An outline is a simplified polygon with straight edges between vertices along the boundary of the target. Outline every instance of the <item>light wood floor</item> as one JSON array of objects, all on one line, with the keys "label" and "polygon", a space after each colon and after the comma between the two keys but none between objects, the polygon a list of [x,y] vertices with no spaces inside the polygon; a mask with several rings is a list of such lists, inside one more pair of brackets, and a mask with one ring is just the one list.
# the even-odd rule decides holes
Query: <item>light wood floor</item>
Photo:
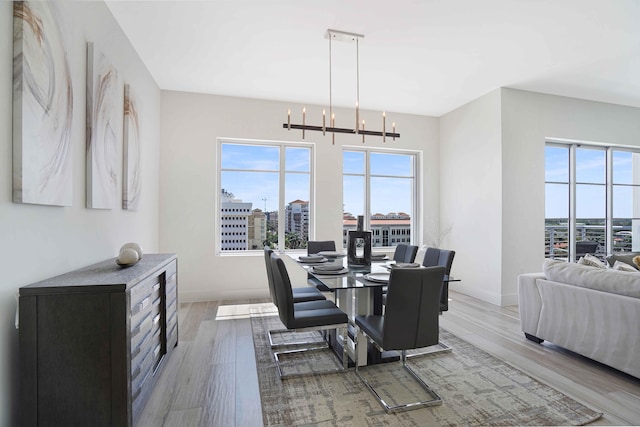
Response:
[{"label": "light wood floor", "polygon": [[[203,302],[181,304],[179,312],[179,344],[162,371],[156,387],[142,416],[140,425],[157,427],[224,426],[262,426],[262,418],[250,322],[248,315],[248,304],[265,302],[266,300],[245,301]],[[640,425],[640,380],[629,376],[548,343],[537,345],[525,339],[519,327],[517,306],[498,307],[461,294],[451,292],[449,310],[441,316],[441,326],[478,347],[498,357],[593,409],[604,413],[603,417],[592,425]]]}]

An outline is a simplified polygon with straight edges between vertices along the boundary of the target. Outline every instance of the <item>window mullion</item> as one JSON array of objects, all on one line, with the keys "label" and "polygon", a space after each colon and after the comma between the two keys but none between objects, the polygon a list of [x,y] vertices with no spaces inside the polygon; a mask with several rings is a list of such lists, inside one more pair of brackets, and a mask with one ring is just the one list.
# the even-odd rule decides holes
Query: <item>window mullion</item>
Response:
[{"label": "window mullion", "polygon": [[576,253],[575,249],[576,247],[576,201],[576,154],[577,146],[573,143],[569,148],[569,222],[568,226],[569,238],[569,262],[576,262]]},{"label": "window mullion", "polygon": [[286,160],[285,155],[286,151],[285,146],[280,146],[279,159],[280,159],[279,170],[279,186],[278,209],[278,250],[283,253],[286,248],[285,233],[286,218],[285,199],[285,175],[286,173],[285,168]]},{"label": "window mullion", "polygon": [[363,215],[364,213],[364,223],[365,229],[371,230],[371,206],[370,189],[371,185],[370,162],[370,157],[371,153],[368,149],[365,152],[365,197],[364,203],[365,205]]},{"label": "window mullion", "polygon": [[605,190],[606,203],[605,237],[606,241],[606,254],[609,255],[613,253],[613,149],[609,146],[606,151],[606,192]]}]

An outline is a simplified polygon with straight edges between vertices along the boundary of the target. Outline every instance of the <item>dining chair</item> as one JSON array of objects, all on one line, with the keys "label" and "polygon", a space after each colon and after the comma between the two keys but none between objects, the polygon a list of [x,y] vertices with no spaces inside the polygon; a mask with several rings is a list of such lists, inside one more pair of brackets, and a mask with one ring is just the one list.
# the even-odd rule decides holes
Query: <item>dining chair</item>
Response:
[{"label": "dining chair", "polygon": [[[336,246],[335,241],[308,241],[307,246],[307,251],[308,255],[318,254],[319,252],[326,251],[336,251]],[[319,283],[315,281],[311,281],[318,291],[323,292],[332,292],[325,284]]]},{"label": "dining chair", "polygon": [[[296,303],[311,301],[323,300],[327,299],[317,288],[307,285],[299,287],[293,287],[292,290],[294,301]],[[272,301],[277,305],[275,302],[275,295],[273,285],[270,257],[273,252],[273,250],[265,246],[264,252],[266,268],[270,294]]]},{"label": "dining chair", "polygon": [[[445,272],[444,277],[449,278],[453,260],[456,252],[452,250],[446,250],[427,246],[422,264],[425,267],[430,267],[439,266],[444,268]],[[439,348],[429,348],[419,352],[415,352],[406,357],[410,358],[418,357],[438,353],[452,352],[452,348],[444,342],[440,341],[437,343]],[[448,311],[448,280],[443,280],[441,292],[439,298],[439,314],[441,314],[445,311]]]},{"label": "dining chair", "polygon": [[[455,251],[451,250],[446,250],[432,247],[428,247],[426,250],[422,265],[426,267],[435,266],[441,266],[445,267],[445,276],[450,276],[451,268],[455,255]],[[440,299],[440,311],[448,311],[448,282],[444,282],[442,292]]]},{"label": "dining chair", "polygon": [[395,249],[393,258],[395,262],[404,263],[413,263],[415,259],[418,250],[418,246],[403,244],[398,244]]},{"label": "dining chair", "polygon": [[[348,367],[347,338],[348,315],[331,302],[326,300],[327,307],[320,309],[307,309],[299,304],[294,303],[290,279],[284,261],[273,252],[270,258],[279,317],[285,328],[291,332],[326,331],[333,329],[344,329],[337,335],[342,337],[342,365],[334,358],[336,368],[330,370],[312,371],[308,374],[318,374],[347,371]],[[330,346],[326,343],[322,346],[315,346],[298,349],[279,351],[273,352],[279,379],[309,375],[304,373],[283,374],[281,363],[282,357],[311,351],[324,350]]]},{"label": "dining chair", "polygon": [[308,255],[317,254],[323,251],[336,251],[336,246],[335,241],[308,241],[307,246],[307,251]]},{"label": "dining chair", "polygon": [[[331,308],[334,304],[328,300],[315,288],[307,286],[300,288],[292,288],[292,292],[294,303],[300,309],[304,309],[309,310]],[[274,335],[290,332],[288,329],[273,329],[268,331],[269,342],[272,349],[297,345],[313,345],[322,344],[326,340],[320,335],[317,340],[289,341],[277,344],[274,339]],[[272,302],[278,307],[277,295],[276,294],[272,268],[270,260],[273,252],[270,248],[265,247],[264,251],[269,290]]]},{"label": "dining chair", "polygon": [[[445,267],[431,267],[427,268],[403,269],[391,269],[388,289],[387,302],[384,315],[356,315],[355,320],[356,327],[355,352],[355,373],[384,408],[387,413],[422,408],[420,407],[442,405],[442,398],[424,382],[420,377],[407,363],[407,350],[435,345],[439,339],[439,298],[445,271]],[[368,342],[370,341],[382,351],[395,350],[400,351],[403,368],[415,379],[430,396],[430,400],[390,405],[363,376],[358,361],[358,346],[361,345],[358,331],[362,333]],[[366,370],[375,370],[377,367],[367,367]]]}]

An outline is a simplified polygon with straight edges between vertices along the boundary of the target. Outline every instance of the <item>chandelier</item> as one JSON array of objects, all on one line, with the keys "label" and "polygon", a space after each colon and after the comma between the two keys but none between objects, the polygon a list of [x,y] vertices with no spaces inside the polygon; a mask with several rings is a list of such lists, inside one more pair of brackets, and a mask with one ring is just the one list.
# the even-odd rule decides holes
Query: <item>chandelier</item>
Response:
[{"label": "chandelier", "polygon": [[[323,109],[322,118],[322,125],[310,125],[306,123],[306,106],[302,110],[302,124],[291,124],[291,110],[289,109],[287,113],[287,123],[283,123],[283,127],[289,130],[294,129],[302,130],[302,139],[305,139],[305,131],[321,131],[325,136],[327,132],[332,133],[332,143],[335,144],[335,134],[340,133],[347,134],[362,135],[362,142],[365,143],[365,136],[381,136],[383,141],[386,142],[386,138],[390,137],[394,140],[400,137],[400,133],[396,133],[396,126],[394,121],[391,126],[391,133],[386,130],[386,113],[382,112],[382,131],[376,131],[365,129],[365,120],[360,120],[359,113],[359,41],[365,37],[363,35],[328,29],[326,34],[329,41],[329,122],[327,127],[326,109]],[[333,112],[332,97],[332,40],[351,42],[355,42],[356,50],[356,91],[355,114],[355,126],[351,128],[343,128],[335,126],[335,113]]]}]

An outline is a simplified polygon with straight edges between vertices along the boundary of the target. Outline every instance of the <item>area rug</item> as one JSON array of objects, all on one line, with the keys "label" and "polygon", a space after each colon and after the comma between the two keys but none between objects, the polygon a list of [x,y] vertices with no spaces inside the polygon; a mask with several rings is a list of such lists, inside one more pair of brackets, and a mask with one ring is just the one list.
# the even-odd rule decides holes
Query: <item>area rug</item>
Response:
[{"label": "area rug", "polygon": [[[391,414],[386,414],[377,401],[356,376],[352,369],[344,373],[305,376],[282,381],[278,378],[266,330],[283,328],[278,317],[260,308],[251,315],[264,426],[473,426],[496,425],[585,425],[598,419],[603,415],[594,411],[441,328],[440,339],[453,348],[453,352],[413,358],[409,363],[418,373],[444,400],[441,406]],[[380,389],[382,395],[389,400],[419,397],[420,390],[397,362],[366,367],[360,371]],[[285,373],[300,372],[306,370],[322,370],[324,365],[333,366],[335,357],[328,349],[285,358],[282,366]],[[413,393],[419,396],[408,396]]]}]

